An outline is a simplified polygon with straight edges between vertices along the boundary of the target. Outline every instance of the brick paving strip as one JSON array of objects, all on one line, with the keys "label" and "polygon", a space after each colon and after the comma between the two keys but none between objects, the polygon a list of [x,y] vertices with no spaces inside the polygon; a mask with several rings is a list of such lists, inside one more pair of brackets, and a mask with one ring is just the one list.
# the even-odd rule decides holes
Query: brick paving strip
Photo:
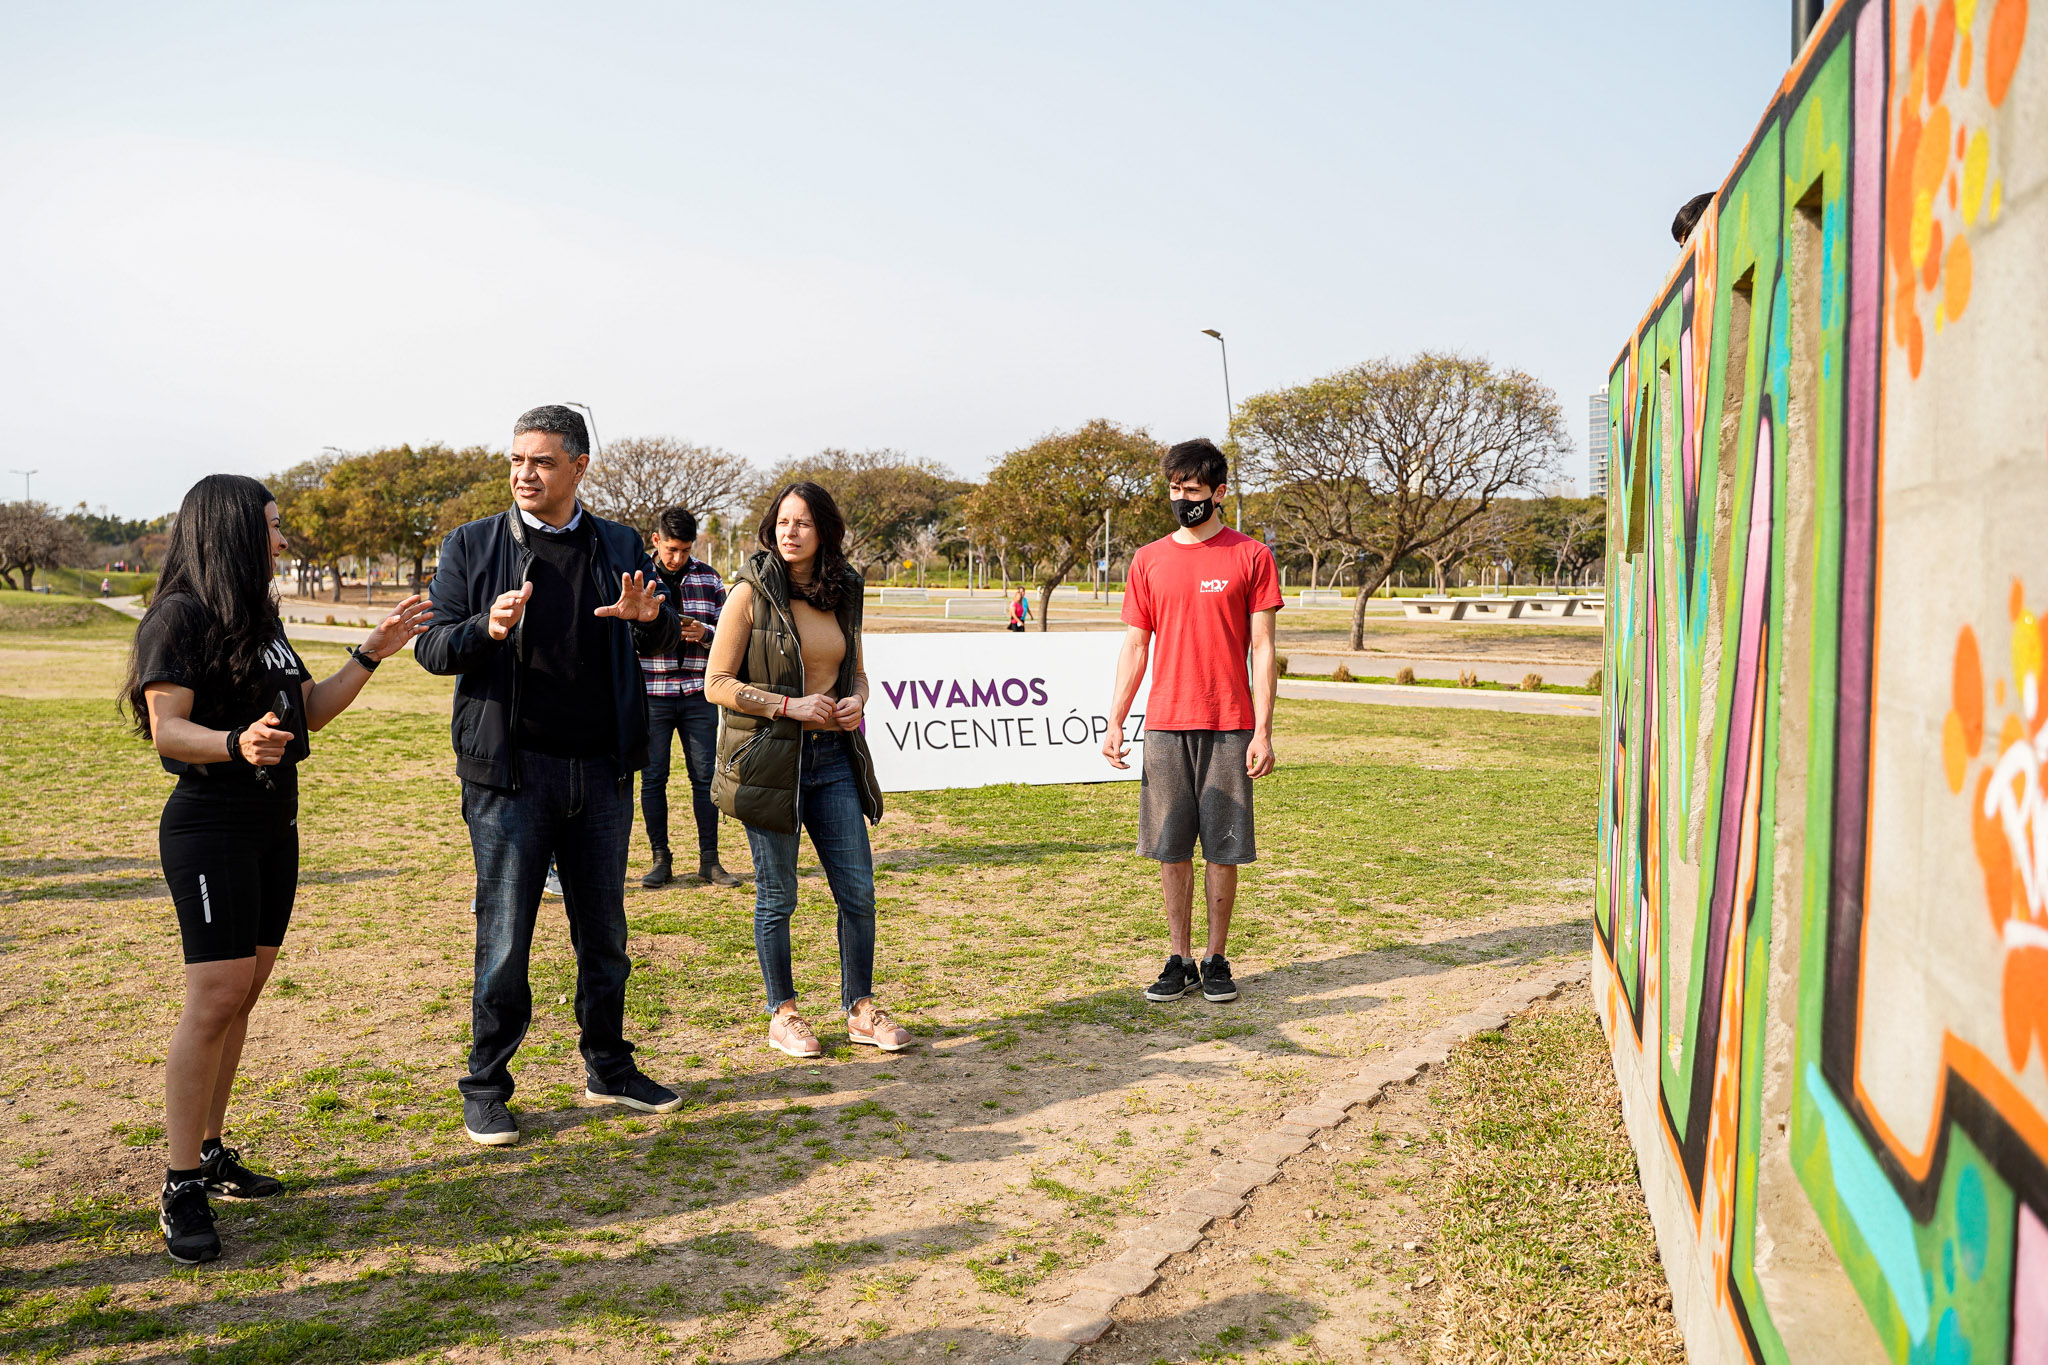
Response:
[{"label": "brick paving strip", "polygon": [[1123,1233],[1128,1248],[1114,1260],[1090,1267],[1047,1297],[1065,1297],[1024,1323],[1025,1338],[1016,1351],[997,1358],[995,1365],[1059,1365],[1110,1330],[1114,1308],[1125,1297],[1143,1294],[1157,1282],[1159,1268],[1172,1257],[1195,1250],[1213,1221],[1237,1216],[1252,1191],[1276,1179],[1285,1160],[1307,1149],[1318,1133],[1340,1126],[1351,1114],[1376,1104],[1389,1086],[1412,1084],[1424,1071],[1443,1065],[1453,1047],[1480,1033],[1501,1028],[1527,1008],[1589,978],[1587,968],[1561,970],[1507,987],[1471,1011],[1454,1017],[1406,1049],[1370,1063],[1354,1077],[1325,1087],[1313,1102],[1284,1113],[1274,1127],[1248,1144],[1244,1155],[1216,1166],[1209,1184],[1181,1192],[1163,1217]]}]

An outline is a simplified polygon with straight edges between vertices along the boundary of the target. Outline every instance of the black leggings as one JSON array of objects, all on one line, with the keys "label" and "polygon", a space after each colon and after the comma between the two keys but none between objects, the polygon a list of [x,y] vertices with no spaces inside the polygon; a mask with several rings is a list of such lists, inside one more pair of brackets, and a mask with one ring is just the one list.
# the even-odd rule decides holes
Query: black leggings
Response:
[{"label": "black leggings", "polygon": [[176,905],[186,964],[254,957],[258,947],[276,947],[282,944],[294,903],[298,873],[297,797],[244,787],[200,789],[193,782],[181,781],[167,802],[160,823],[159,845],[162,867]]}]

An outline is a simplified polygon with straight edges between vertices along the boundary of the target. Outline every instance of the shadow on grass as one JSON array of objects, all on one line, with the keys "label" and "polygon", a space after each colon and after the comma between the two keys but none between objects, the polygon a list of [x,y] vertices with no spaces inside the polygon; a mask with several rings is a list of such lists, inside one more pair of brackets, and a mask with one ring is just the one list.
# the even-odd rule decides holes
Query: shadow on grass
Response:
[{"label": "shadow on grass", "polygon": [[[853,1159],[911,1161],[937,1168],[1007,1161],[1038,1149],[1020,1115],[1080,1100],[1162,1074],[1178,1085],[1239,1073],[1241,1054],[1188,1055],[1182,1050],[1219,1038],[1247,1039],[1286,1024],[1360,1012],[1384,1003],[1361,986],[1443,972],[1474,961],[1507,967],[1578,949],[1586,922],[1577,916],[1553,924],[1483,932],[1424,945],[1397,945],[1241,976],[1240,988],[1270,1012],[1253,1024],[1237,1006],[1209,1006],[1198,998],[1154,1006],[1125,986],[998,1016],[949,1033],[973,1038],[889,1060],[933,1059],[939,1074],[876,1083],[843,1064],[787,1063],[744,1078],[783,1107],[702,1112],[734,1095],[723,1079],[687,1083],[684,1110],[652,1121],[612,1107],[526,1108],[515,1099],[527,1137],[517,1148],[463,1149],[442,1159],[347,1171],[309,1181],[280,1200],[221,1206],[229,1270],[399,1249],[469,1256],[511,1237],[601,1237],[614,1225],[771,1196],[800,1184],[848,1146]],[[1123,1065],[1033,1067],[1045,1093],[1015,1110],[911,1125],[893,1111],[921,1086],[971,1084],[981,1068],[1000,1076],[1023,1034],[1080,1026],[1137,1034]],[[0,1226],[0,1247],[66,1243],[88,1254],[54,1269],[46,1283],[94,1283],[155,1278],[165,1264],[157,1254],[127,1250],[154,1233],[154,1209],[106,1197]],[[639,1128],[565,1146],[552,1140],[567,1129],[605,1121]],[[395,1123],[358,1134],[373,1141],[401,1139],[405,1131]],[[839,1076],[845,1090],[819,1095],[820,1073]],[[1269,1055],[1320,1055],[1290,1042]]]},{"label": "shadow on grass", "polygon": [[[312,1286],[227,1307],[200,1306],[154,1311],[84,1307],[48,1324],[0,1332],[0,1351],[14,1356],[55,1346],[82,1349],[197,1335],[226,1339],[192,1349],[188,1344],[124,1357],[134,1363],[188,1361],[196,1365],[245,1365],[286,1360],[311,1365],[367,1365],[462,1345],[485,1346],[521,1336],[577,1330],[597,1335],[606,1347],[634,1354],[676,1342],[680,1333],[740,1365],[828,1354],[837,1359],[902,1359],[924,1353],[979,1363],[1020,1352],[1031,1340],[1019,1330],[941,1326],[846,1339],[838,1325],[814,1325],[802,1277],[819,1269],[887,1266],[891,1250],[914,1250],[957,1231],[944,1225],[862,1243],[815,1243],[796,1254],[754,1240],[721,1233],[756,1254],[733,1259],[778,1258],[777,1277],[798,1276],[776,1287],[756,1284],[708,1288],[689,1269],[705,1260],[687,1244],[602,1262],[553,1302],[528,1302],[564,1279],[547,1258],[438,1273],[404,1273]],[[1317,1309],[1305,1300],[1285,1294],[1253,1293],[1230,1296],[1142,1327],[1148,1341],[1185,1341],[1189,1357],[1216,1358],[1228,1346],[1263,1343],[1314,1324]],[[781,1341],[766,1351],[727,1355],[721,1344],[749,1330],[772,1332]],[[623,1263],[643,1265],[659,1283],[633,1283]],[[1037,1307],[1019,1299],[1013,1318],[1023,1319]]]},{"label": "shadow on grass", "polygon": [[62,876],[83,873],[104,873],[124,871],[156,871],[159,865],[158,860],[154,858],[99,857],[81,859],[43,858],[0,859],[0,876]]}]

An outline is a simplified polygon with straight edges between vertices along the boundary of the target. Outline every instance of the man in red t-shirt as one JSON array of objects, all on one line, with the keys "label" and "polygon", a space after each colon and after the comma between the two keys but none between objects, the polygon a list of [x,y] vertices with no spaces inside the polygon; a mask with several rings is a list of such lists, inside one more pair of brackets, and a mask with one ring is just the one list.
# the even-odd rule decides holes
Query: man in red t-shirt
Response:
[{"label": "man in red t-shirt", "polygon": [[[1122,618],[1129,627],[1121,650],[1104,756],[1117,769],[1127,768],[1123,727],[1149,659],[1153,671],[1145,728],[1138,853],[1159,861],[1172,950],[1160,978],[1144,994],[1152,1002],[1175,1000],[1199,986],[1207,1001],[1232,1001],[1239,995],[1224,954],[1240,865],[1254,860],[1252,780],[1273,770],[1271,727],[1276,690],[1275,619],[1282,602],[1273,555],[1264,544],[1227,527],[1220,513],[1228,475],[1225,457],[1209,440],[1196,440],[1174,445],[1165,456],[1164,473],[1180,529],[1139,549],[1130,566]],[[1193,848],[1199,834],[1205,865],[1208,940],[1199,960],[1191,952]]]}]

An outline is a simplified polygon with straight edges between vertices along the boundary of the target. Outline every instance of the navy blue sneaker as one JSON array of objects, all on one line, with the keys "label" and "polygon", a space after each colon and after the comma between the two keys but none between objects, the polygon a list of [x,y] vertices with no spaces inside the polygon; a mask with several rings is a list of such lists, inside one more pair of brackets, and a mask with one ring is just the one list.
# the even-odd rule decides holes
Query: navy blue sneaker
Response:
[{"label": "navy blue sneaker", "polygon": [[595,1102],[610,1102],[645,1113],[669,1113],[681,1107],[682,1099],[678,1093],[653,1081],[635,1068],[613,1081],[602,1082],[592,1078],[587,1081],[586,1099]]},{"label": "navy blue sneaker", "polygon": [[465,1097],[464,1102],[464,1126],[469,1139],[481,1145],[514,1145],[520,1139],[520,1131],[504,1100],[471,1098]]}]

